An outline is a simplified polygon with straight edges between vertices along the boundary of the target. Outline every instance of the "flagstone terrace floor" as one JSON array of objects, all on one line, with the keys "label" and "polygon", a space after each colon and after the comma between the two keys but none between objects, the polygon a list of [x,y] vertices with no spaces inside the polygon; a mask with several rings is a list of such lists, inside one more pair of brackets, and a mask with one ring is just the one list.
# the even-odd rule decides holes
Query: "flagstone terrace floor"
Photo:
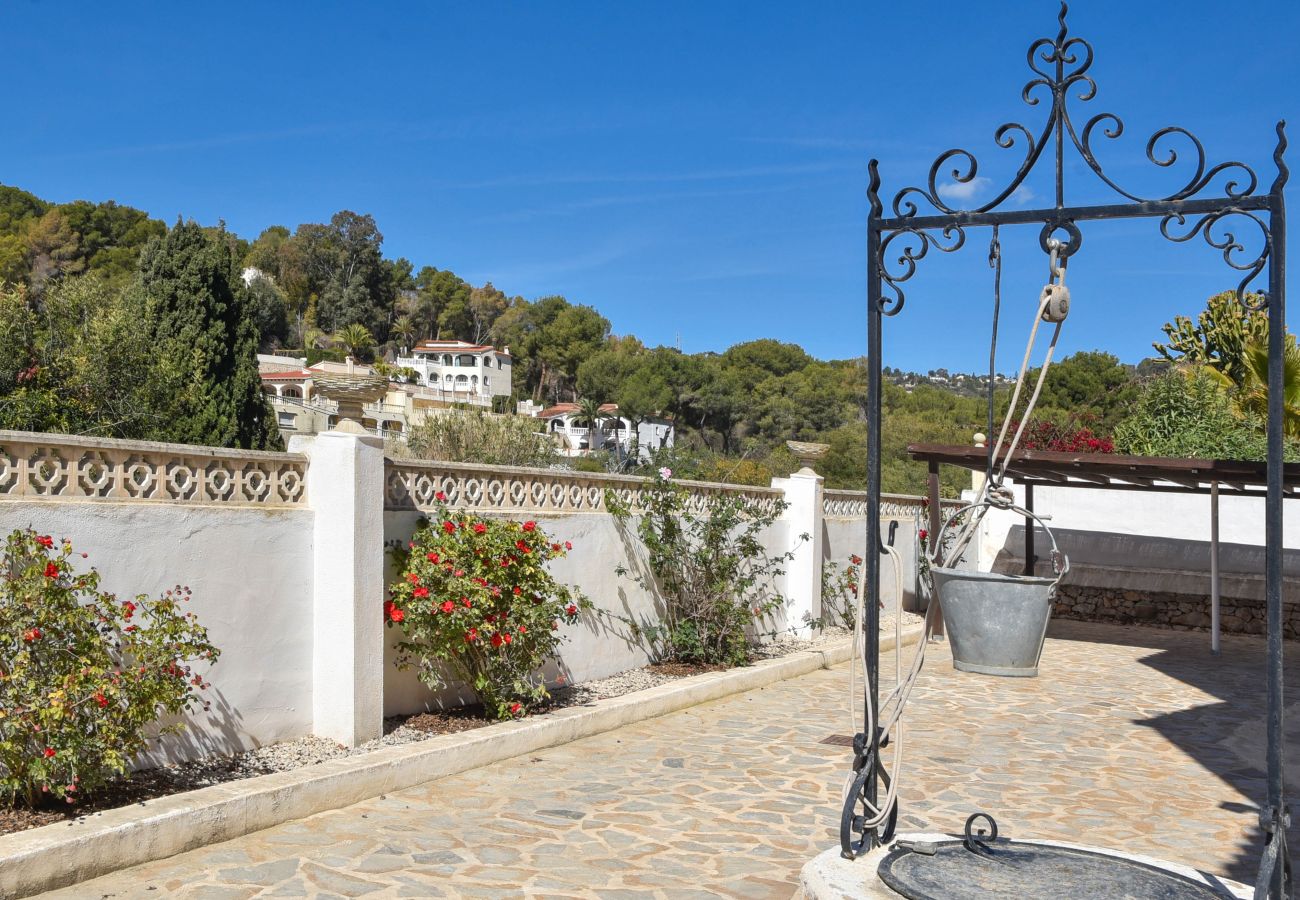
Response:
[{"label": "flagstone terrace floor", "polygon": [[[700,897],[789,898],[803,862],[837,841],[839,799],[849,751],[819,741],[848,731],[845,667],[839,667],[191,852],[68,888],[49,897],[243,898],[256,896],[696,898]],[[1221,657],[1210,656],[1207,635],[1057,621],[1037,679],[1000,679],[954,672],[945,645],[935,645],[909,711],[900,829],[955,830],[977,808],[994,814],[1004,835],[1081,841],[1164,857],[1251,882],[1258,851],[1253,806],[1263,794],[1263,642],[1225,636]],[[1300,697],[1300,677],[1288,677],[1289,697]],[[1300,745],[1300,729],[1289,728],[1289,751]],[[1289,719],[1300,727],[1300,708],[1292,706]]]}]

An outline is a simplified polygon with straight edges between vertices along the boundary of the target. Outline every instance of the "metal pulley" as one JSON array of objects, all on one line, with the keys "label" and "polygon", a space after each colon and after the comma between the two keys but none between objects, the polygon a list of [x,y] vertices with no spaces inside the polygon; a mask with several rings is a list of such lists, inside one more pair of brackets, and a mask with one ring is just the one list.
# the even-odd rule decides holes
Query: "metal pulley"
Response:
[{"label": "metal pulley", "polygon": [[1060,240],[1052,239],[1047,244],[1050,251],[1049,268],[1049,281],[1040,294],[1041,319],[1049,323],[1061,323],[1068,317],[1070,303],[1070,292],[1064,283],[1068,256],[1061,253],[1065,246]]},{"label": "metal pulley", "polygon": [[1068,315],[1070,304],[1070,292],[1067,286],[1063,284],[1049,284],[1044,286],[1040,296],[1040,304],[1043,308],[1042,320],[1049,323],[1058,323],[1064,321]]}]

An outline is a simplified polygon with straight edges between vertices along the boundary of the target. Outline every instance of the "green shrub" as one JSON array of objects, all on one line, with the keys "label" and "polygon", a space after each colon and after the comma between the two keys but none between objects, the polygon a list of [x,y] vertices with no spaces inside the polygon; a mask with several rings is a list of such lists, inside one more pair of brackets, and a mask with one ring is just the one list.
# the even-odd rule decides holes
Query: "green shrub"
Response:
[{"label": "green shrub", "polygon": [[[1199,366],[1172,370],[1154,379],[1145,386],[1131,415],[1116,427],[1114,441],[1117,452],[1135,455],[1221,459],[1260,460],[1266,458],[1267,442],[1262,420],[1235,411],[1230,395],[1220,381]],[[1298,455],[1296,446],[1289,442],[1284,450],[1286,458],[1293,461]]]},{"label": "green shrub", "polygon": [[[73,800],[100,787],[110,776],[124,773],[133,757],[145,747],[147,730],[164,714],[182,714],[201,704],[198,693],[210,685],[186,663],[193,661],[215,662],[219,654],[191,613],[181,611],[191,592],[181,585],[154,600],[141,595],[125,602],[99,590],[99,574],[93,569],[79,574],[72,565],[72,544],[20,529],[7,537],[0,571],[0,757],[0,802],[34,805],[46,798]],[[181,729],[180,723],[162,729],[163,734]]]},{"label": "green shrub", "polygon": [[536,431],[538,420],[521,417],[488,414],[480,410],[463,410],[431,415],[408,430],[405,454],[415,458],[457,462],[468,462],[543,468],[555,463],[557,455],[551,438]]},{"label": "green shrub", "polygon": [[562,638],[558,631],[560,622],[573,623],[591,603],[574,590],[556,582],[545,566],[548,561],[566,556],[572,544],[552,541],[536,523],[483,519],[446,509],[440,493],[435,521],[421,524],[408,548],[397,555],[403,575],[392,587],[384,607],[387,626],[400,628],[405,638],[397,644],[400,668],[416,667],[419,679],[433,689],[444,686],[444,666],[476,692],[487,716],[501,718],[521,715],[548,696],[538,670],[554,656]]},{"label": "green shrub", "polygon": [[645,636],[656,659],[691,663],[740,665],[748,662],[749,639],[765,617],[777,610],[785,601],[772,585],[794,553],[770,556],[759,539],[762,532],[773,525],[787,504],[779,500],[767,511],[754,500],[737,493],[715,493],[694,497],[687,488],[670,480],[672,472],[665,467],[642,493],[635,509],[623,503],[613,491],[606,491],[605,503],[622,527],[637,516],[637,534],[648,553],[649,573],[632,573],[621,564],[615,571],[663,598],[665,606],[662,622],[628,622],[636,636]]}]

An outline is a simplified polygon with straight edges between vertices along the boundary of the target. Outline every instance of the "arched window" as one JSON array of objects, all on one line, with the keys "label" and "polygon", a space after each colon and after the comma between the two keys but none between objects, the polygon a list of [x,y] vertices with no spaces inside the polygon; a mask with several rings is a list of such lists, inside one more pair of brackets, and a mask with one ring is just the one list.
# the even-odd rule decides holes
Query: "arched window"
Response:
[{"label": "arched window", "polygon": [[282,397],[301,399],[302,397],[302,392],[299,387],[292,385],[288,385],[283,388],[282,393]]},{"label": "arched window", "polygon": [[470,354],[462,354],[458,356],[456,364],[461,367],[474,367],[476,364],[476,357]]},{"label": "arched window", "polygon": [[453,365],[453,357],[449,354],[444,354],[442,357],[442,364],[448,366]]},{"label": "arched window", "polygon": [[462,374],[455,377],[455,385],[457,389],[464,389],[468,387],[468,377]]}]

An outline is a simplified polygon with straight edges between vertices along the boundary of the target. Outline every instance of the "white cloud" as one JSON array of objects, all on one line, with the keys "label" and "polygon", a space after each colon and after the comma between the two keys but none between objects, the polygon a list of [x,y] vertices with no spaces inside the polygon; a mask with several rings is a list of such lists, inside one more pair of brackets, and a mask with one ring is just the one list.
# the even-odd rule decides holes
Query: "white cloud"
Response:
[{"label": "white cloud", "polygon": [[1022,183],[1012,193],[1008,199],[1020,205],[1024,205],[1035,199],[1036,195],[1033,190],[1026,185]]},{"label": "white cloud", "polygon": [[972,200],[985,190],[992,183],[989,178],[982,176],[977,176],[966,182],[950,182],[939,186],[936,191],[940,197],[946,200],[954,200],[961,201]]}]

